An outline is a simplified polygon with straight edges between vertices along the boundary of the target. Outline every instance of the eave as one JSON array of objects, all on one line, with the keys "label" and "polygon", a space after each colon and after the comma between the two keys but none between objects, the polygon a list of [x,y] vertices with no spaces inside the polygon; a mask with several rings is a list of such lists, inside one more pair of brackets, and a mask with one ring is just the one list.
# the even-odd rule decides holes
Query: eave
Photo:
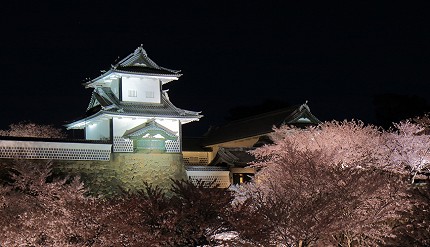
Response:
[{"label": "eave", "polygon": [[103,113],[104,112],[100,111],[90,116],[86,117],[82,119],[77,120],[71,123],[64,125],[65,126],[67,130],[74,129],[81,129],[85,128],[88,124],[91,124],[91,122],[97,121]]},{"label": "eave", "polygon": [[97,83],[103,83],[104,78],[105,79],[109,80],[110,79],[120,78],[124,76],[142,76],[144,77],[160,79],[163,83],[163,85],[169,82],[174,80],[178,80],[181,75],[182,77],[182,74],[164,74],[146,73],[142,73],[126,71],[119,70],[112,68],[104,73],[98,77],[88,82],[81,84],[84,85],[86,89],[87,88],[95,88]]},{"label": "eave", "polygon": [[146,119],[155,118],[169,119],[174,120],[179,120],[183,124],[189,123],[195,121],[199,121],[200,118],[204,116],[200,115],[194,116],[179,116],[159,115],[153,114],[141,116],[136,116],[135,114],[119,112],[117,113],[113,113],[102,110],[92,115],[65,125],[64,125],[68,130],[73,129],[83,129],[88,125],[103,119],[110,119],[114,117],[119,117],[117,118],[125,117],[133,119],[134,118],[142,118]]}]

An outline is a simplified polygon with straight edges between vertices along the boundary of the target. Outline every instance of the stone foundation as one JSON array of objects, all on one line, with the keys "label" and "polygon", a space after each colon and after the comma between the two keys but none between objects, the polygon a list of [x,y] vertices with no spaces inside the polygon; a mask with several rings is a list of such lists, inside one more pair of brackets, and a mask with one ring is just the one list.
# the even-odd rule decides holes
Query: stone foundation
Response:
[{"label": "stone foundation", "polygon": [[107,162],[99,161],[54,161],[55,167],[55,172],[65,174],[80,175],[82,180],[90,190],[92,194],[114,195],[122,190],[133,192],[143,189],[146,182],[154,186],[158,186],[168,192],[172,183],[171,179],[181,180],[186,178],[186,172],[183,163],[182,154],[142,153],[111,153],[111,160]]}]

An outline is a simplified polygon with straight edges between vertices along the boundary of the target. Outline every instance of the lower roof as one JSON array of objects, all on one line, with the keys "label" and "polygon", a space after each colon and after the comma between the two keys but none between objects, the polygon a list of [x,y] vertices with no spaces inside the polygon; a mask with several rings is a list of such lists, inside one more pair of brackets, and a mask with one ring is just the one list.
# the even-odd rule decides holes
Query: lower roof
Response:
[{"label": "lower roof", "polygon": [[316,125],[322,122],[311,113],[307,104],[302,104],[265,113],[237,120],[218,127],[213,127],[206,133],[205,138],[202,142],[203,146],[208,146],[231,141],[252,137],[264,135],[272,132],[274,127],[279,127],[284,124],[293,125],[300,127],[304,126]]},{"label": "lower roof", "polygon": [[98,98],[104,98],[103,102],[87,110],[87,116],[65,125],[68,129],[79,128],[83,127],[75,127],[81,125],[81,123],[90,122],[95,118],[103,115],[106,116],[129,116],[136,117],[161,118],[186,119],[188,122],[197,120],[203,116],[198,112],[181,109],[173,105],[169,100],[166,92],[162,92],[161,97],[161,103],[152,103],[132,102],[120,101],[114,97],[109,88],[98,88],[93,94],[91,101],[92,102]]}]

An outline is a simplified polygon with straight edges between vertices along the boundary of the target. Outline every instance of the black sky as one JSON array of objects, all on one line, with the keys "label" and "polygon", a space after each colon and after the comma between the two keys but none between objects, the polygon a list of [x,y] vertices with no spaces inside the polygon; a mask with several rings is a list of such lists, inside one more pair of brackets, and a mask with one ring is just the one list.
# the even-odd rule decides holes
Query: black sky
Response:
[{"label": "black sky", "polygon": [[109,67],[119,57],[125,57],[141,44],[156,63],[164,67],[183,70],[180,80],[168,84],[171,101],[180,108],[201,111],[205,116],[200,123],[190,124],[183,130],[193,135],[201,133],[211,124],[220,124],[231,108],[242,105],[257,105],[268,99],[286,101],[292,104],[300,104],[308,100],[313,113],[322,120],[360,119],[367,123],[375,122],[373,101],[377,95],[386,94],[404,95],[406,99],[421,98],[427,105],[430,91],[430,27],[429,6],[406,4],[396,5],[389,1],[385,3],[357,3],[317,4],[307,1],[229,1],[203,2],[193,4],[178,0],[174,3],[103,1],[98,4],[87,1],[22,1],[3,5],[0,16],[2,25],[0,61],[2,80],[0,118],[0,127],[4,128],[11,123],[26,120],[42,123],[60,125],[83,114],[89,102],[91,91],[81,85],[85,78],[93,78]]}]

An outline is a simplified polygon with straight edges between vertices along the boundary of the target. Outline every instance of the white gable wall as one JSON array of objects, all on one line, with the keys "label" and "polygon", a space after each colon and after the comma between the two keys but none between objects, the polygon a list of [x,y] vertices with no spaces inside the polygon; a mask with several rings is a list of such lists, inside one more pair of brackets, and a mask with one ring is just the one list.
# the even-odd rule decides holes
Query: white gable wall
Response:
[{"label": "white gable wall", "polygon": [[109,140],[110,138],[110,122],[107,118],[103,120],[99,121],[88,124],[85,128],[85,135],[87,140]]},{"label": "white gable wall", "polygon": [[126,131],[135,127],[148,121],[148,119],[144,118],[120,118],[114,117],[113,120],[113,135],[121,137],[125,132]]},{"label": "white gable wall", "polygon": [[156,122],[161,125],[176,133],[176,136],[179,136],[180,125],[180,121],[176,119],[156,119]]},{"label": "white gable wall", "polygon": [[122,77],[122,101],[137,102],[160,103],[160,95],[161,93],[160,82],[157,78],[137,77]]}]

